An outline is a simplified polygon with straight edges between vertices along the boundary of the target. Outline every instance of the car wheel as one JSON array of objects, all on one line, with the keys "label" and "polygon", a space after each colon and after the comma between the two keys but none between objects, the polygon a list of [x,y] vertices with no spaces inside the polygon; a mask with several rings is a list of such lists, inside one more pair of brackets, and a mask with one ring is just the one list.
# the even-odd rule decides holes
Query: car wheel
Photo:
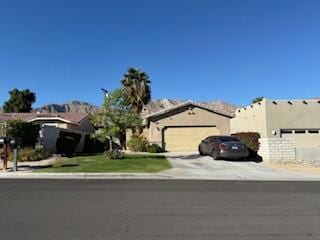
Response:
[{"label": "car wheel", "polygon": [[212,153],[212,156],[214,160],[219,160],[220,159],[220,155],[218,151],[214,149]]},{"label": "car wheel", "polygon": [[205,154],[201,151],[201,147],[199,145],[198,149],[199,155],[202,156]]}]

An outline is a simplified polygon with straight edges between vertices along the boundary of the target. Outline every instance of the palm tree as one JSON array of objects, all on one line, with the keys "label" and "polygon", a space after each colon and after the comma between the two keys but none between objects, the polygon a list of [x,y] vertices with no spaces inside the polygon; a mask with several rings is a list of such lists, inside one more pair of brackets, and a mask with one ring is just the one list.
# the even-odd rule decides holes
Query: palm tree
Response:
[{"label": "palm tree", "polygon": [[151,99],[151,90],[150,86],[151,82],[148,75],[144,72],[139,69],[134,68],[130,67],[124,77],[121,81],[122,85],[122,89],[125,97],[126,102],[131,105],[133,110],[138,114],[142,113],[143,106],[148,103]]}]

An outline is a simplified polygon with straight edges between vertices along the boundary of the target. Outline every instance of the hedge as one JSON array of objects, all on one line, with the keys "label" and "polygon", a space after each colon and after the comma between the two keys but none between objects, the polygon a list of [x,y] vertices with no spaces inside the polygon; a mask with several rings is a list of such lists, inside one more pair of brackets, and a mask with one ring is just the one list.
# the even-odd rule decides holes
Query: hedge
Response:
[{"label": "hedge", "polygon": [[35,124],[18,120],[11,120],[13,121],[8,121],[8,136],[19,138],[21,139],[21,142],[20,147],[22,148],[29,147],[34,148],[37,142],[39,135],[40,126],[37,124]]},{"label": "hedge", "polygon": [[164,152],[162,148],[163,147],[158,146],[160,145],[154,144],[150,144],[152,145],[148,145],[146,148],[146,151],[150,153],[160,153]]},{"label": "hedge", "polygon": [[102,142],[95,138],[93,138],[89,135],[86,135],[85,138],[84,148],[83,152],[86,153],[103,153],[105,150],[105,146],[106,144]]},{"label": "hedge", "polygon": [[[51,156],[50,155],[45,149],[41,148],[19,148],[18,153],[18,161],[22,162],[29,161],[37,161],[45,159],[46,159]],[[9,152],[9,160],[12,161],[13,161],[13,153],[11,152]]]},{"label": "hedge", "polygon": [[142,135],[138,135],[134,134],[134,136],[133,134],[127,144],[129,149],[134,152],[146,152],[148,144],[148,143],[147,139],[143,136]]},{"label": "hedge", "polygon": [[259,142],[260,134],[256,132],[239,132],[241,133],[230,134],[240,140],[242,143],[246,144],[247,147],[251,150],[255,152],[258,152],[260,144]]},{"label": "hedge", "polygon": [[81,134],[76,133],[72,132],[61,131],[59,134],[59,138],[57,140],[56,144],[57,152],[60,154],[64,154],[69,155],[74,154],[79,143],[81,138]]}]

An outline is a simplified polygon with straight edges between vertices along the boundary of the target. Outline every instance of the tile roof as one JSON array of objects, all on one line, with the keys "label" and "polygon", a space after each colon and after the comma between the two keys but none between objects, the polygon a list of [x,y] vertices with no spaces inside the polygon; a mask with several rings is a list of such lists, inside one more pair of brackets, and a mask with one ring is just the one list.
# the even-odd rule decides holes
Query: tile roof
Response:
[{"label": "tile roof", "polygon": [[191,100],[184,102],[174,106],[170,107],[148,115],[144,116],[145,119],[149,119],[148,118],[157,116],[165,114],[179,108],[191,105],[205,109],[230,118],[234,117],[234,115],[226,112],[217,111],[217,110],[212,108],[207,105],[191,101]]},{"label": "tile roof", "polygon": [[44,120],[46,119],[59,118],[63,121],[70,122],[74,124],[78,124],[82,122],[84,119],[88,117],[88,115],[84,113],[74,113],[70,112],[66,113],[4,113],[0,114],[0,122],[11,120],[12,120],[33,121],[40,118]]},{"label": "tile roof", "polygon": [[186,101],[169,99],[160,99],[158,100],[153,100],[151,101],[143,107],[143,112],[142,110],[141,116],[144,120],[147,116],[154,114],[172,109],[176,109],[177,106],[180,107],[190,102],[201,106],[205,108],[220,114],[230,116],[234,116],[235,111],[237,107],[233,105],[226,102],[219,101],[199,102],[195,102],[191,100]]}]

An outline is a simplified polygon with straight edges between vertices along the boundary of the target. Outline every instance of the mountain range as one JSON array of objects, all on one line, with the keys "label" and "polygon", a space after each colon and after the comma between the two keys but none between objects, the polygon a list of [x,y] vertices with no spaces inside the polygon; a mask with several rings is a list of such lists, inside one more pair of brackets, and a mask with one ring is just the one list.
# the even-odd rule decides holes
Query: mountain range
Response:
[{"label": "mountain range", "polygon": [[71,101],[66,103],[60,104],[50,104],[42,106],[43,107],[36,108],[33,110],[34,112],[45,113],[51,113],[66,112],[70,112],[83,113],[92,114],[99,110],[99,107],[96,106],[86,102],[80,101]]},{"label": "mountain range", "polygon": [[[99,107],[86,102],[78,101],[72,101],[62,104],[50,104],[37,108],[32,111],[36,112],[45,113],[68,112],[74,112],[92,114],[99,110]],[[151,100],[148,104],[144,106],[142,115],[146,115],[168,108],[173,107],[186,101],[181,100],[166,99],[162,99],[158,100]],[[210,101],[206,102],[199,102],[199,103],[219,112],[229,114],[234,114],[237,107],[234,105],[226,102],[220,101]]]}]

